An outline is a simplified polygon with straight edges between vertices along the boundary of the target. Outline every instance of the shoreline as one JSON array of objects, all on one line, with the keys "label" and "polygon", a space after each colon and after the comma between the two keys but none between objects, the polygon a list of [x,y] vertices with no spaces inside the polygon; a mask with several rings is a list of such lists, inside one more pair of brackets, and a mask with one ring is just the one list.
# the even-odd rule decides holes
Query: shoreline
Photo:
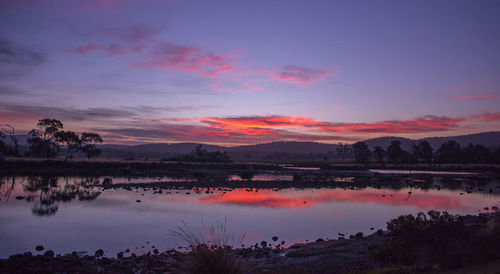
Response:
[{"label": "shoreline", "polygon": [[[397,272],[405,272],[446,270],[450,268],[424,269],[417,265],[404,265],[394,262],[380,260],[377,254],[379,246],[389,241],[391,237],[388,231],[379,230],[374,233],[366,236],[361,233],[357,233],[345,239],[337,239],[327,240],[319,239],[314,242],[304,243],[296,243],[286,248],[281,247],[277,238],[273,246],[265,242],[244,248],[231,248],[227,251],[236,259],[243,263],[247,273],[280,273],[284,272],[305,273],[362,273],[384,269],[397,269]],[[186,262],[192,255],[193,250],[186,252],[173,249],[159,253],[158,250],[150,251],[143,255],[136,255],[130,252],[119,252],[115,257],[103,257],[102,250],[97,250],[94,256],[73,252],[69,254],[55,256],[53,251],[45,251],[44,255],[34,255],[30,252],[12,255],[5,259],[0,259],[0,272],[5,273],[69,273],[75,272],[86,273],[95,272],[118,273],[175,273],[183,270]],[[484,214],[459,216],[464,226],[473,231],[482,231],[486,227],[488,220],[493,214]],[[479,263],[492,262],[496,260],[481,260]]]}]

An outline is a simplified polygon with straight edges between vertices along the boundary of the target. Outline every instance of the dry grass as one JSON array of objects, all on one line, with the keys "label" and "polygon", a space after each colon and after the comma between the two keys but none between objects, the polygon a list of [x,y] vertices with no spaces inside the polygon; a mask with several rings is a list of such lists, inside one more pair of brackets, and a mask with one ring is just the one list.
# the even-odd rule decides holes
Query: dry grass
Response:
[{"label": "dry grass", "polygon": [[233,274],[246,273],[246,267],[242,261],[234,253],[232,248],[233,244],[242,242],[245,236],[245,233],[238,237],[233,233],[227,232],[227,218],[225,217],[223,222],[216,221],[216,224],[208,227],[202,221],[202,227],[199,231],[194,231],[182,220],[182,226],[177,227],[177,230],[171,230],[172,234],[188,245],[191,249],[181,267],[181,271],[185,273],[226,273]]}]

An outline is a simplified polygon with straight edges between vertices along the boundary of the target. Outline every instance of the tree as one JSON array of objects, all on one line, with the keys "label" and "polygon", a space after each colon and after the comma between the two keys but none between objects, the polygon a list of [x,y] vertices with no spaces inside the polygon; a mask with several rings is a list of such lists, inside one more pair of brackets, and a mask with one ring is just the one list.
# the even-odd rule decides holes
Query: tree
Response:
[{"label": "tree", "polygon": [[57,156],[57,154],[59,151],[59,147],[56,136],[58,134],[59,130],[63,128],[63,124],[59,120],[46,118],[44,119],[40,119],[37,124],[37,129],[32,129],[29,133],[30,137],[27,141],[30,145],[30,154],[33,156],[49,158]]},{"label": "tree", "polygon": [[393,142],[392,140],[387,150],[387,157],[389,161],[395,163],[400,162],[403,160],[405,152],[401,149],[401,142],[396,140],[394,140]]},{"label": "tree", "polygon": [[6,152],[6,146],[4,141],[2,140],[6,137],[0,132],[0,159],[2,159],[3,153]]},{"label": "tree", "polygon": [[345,157],[348,157],[352,151],[352,149],[350,145],[339,142],[336,149],[337,151],[337,155],[341,157],[342,161],[344,161]]},{"label": "tree", "polygon": [[373,155],[377,162],[382,163],[387,153],[383,148],[379,146],[375,146],[373,153]]},{"label": "tree", "polygon": [[99,156],[101,152],[101,151],[98,147],[97,149],[97,144],[99,144],[103,142],[103,140],[98,133],[91,133],[83,132],[80,139],[81,143],[81,148],[87,155],[89,159],[93,157],[95,158]]},{"label": "tree", "polygon": [[433,149],[429,143],[430,142],[424,141],[419,141],[418,145],[413,145],[413,153],[412,151],[413,156],[417,161],[421,161],[430,163],[432,160],[433,153]]},{"label": "tree", "polygon": [[79,136],[75,133],[71,131],[59,131],[55,133],[55,135],[57,142],[61,144],[66,146],[67,150],[67,155],[66,157],[71,159],[72,157],[72,151],[76,151],[79,149],[80,145],[80,140]]},{"label": "tree", "polygon": [[436,153],[435,157],[438,162],[443,163],[457,163],[461,162],[462,158],[462,153],[460,145],[455,141],[453,139],[442,144],[436,152]]},{"label": "tree", "polygon": [[462,158],[463,156],[463,161],[466,163],[492,163],[494,160],[494,156],[492,152],[487,148],[484,146],[479,144],[475,145],[474,146],[471,142],[468,146],[463,149]]},{"label": "tree", "polygon": [[7,150],[8,154],[11,154],[17,156],[19,155],[19,146],[15,130],[15,128],[7,124],[4,126],[7,128],[2,128],[2,130],[10,139],[10,143],[12,147]]},{"label": "tree", "polygon": [[371,152],[368,147],[364,142],[358,142],[352,145],[352,146],[356,162],[361,163],[367,163],[369,160],[371,156]]}]

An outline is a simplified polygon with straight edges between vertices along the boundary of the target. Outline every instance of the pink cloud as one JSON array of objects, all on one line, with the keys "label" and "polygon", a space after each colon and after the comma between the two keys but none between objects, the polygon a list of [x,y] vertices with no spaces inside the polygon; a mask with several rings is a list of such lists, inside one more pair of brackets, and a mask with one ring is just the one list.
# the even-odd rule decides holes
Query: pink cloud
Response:
[{"label": "pink cloud", "polygon": [[68,51],[84,55],[88,53],[88,52],[100,50],[101,48],[102,47],[96,44],[89,44],[81,46],[80,46]]},{"label": "pink cloud", "polygon": [[281,71],[277,72],[270,71],[266,71],[268,76],[271,78],[279,81],[291,83],[302,87],[316,84],[318,82],[325,80],[328,76],[332,75],[335,71],[331,69],[312,69],[296,66],[289,65],[284,67]]},{"label": "pink cloud", "polygon": [[478,94],[459,96],[454,96],[447,98],[450,100],[480,100],[495,99],[500,98],[500,94],[496,93],[485,93],[483,94]]},{"label": "pink cloud", "polygon": [[370,123],[338,123],[322,126],[319,130],[326,132],[338,132],[361,133],[408,133],[418,133],[433,132],[446,131],[464,128],[464,127],[458,124],[467,120],[463,118],[453,118],[429,115],[418,117],[408,120],[399,120],[385,121]]},{"label": "pink cloud", "polygon": [[147,40],[157,35],[161,32],[157,30],[145,25],[135,25],[130,27],[124,28],[120,28],[108,30],[107,33],[115,37],[125,41],[135,43],[139,43]]},{"label": "pink cloud", "polygon": [[237,69],[238,63],[235,57],[230,55],[217,55],[206,52],[196,47],[181,46],[166,42],[161,42],[143,54],[144,60],[137,64],[135,66],[147,69],[169,69],[179,71],[183,71],[192,72],[205,77],[217,77],[219,74],[231,71]]},{"label": "pink cloud", "polygon": [[483,114],[479,114],[470,116],[470,119],[475,120],[486,122],[500,121],[500,112],[496,112],[492,113],[487,112]]}]

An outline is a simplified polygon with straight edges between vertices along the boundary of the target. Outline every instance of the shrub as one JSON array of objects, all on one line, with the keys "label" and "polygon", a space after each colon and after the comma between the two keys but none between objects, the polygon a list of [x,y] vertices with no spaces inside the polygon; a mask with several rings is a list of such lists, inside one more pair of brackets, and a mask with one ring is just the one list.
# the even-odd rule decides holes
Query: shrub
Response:
[{"label": "shrub", "polygon": [[476,251],[476,238],[474,234],[466,228],[461,218],[450,214],[446,212],[429,211],[427,215],[421,212],[418,213],[416,217],[412,215],[404,215],[390,221],[387,224],[389,240],[380,246],[378,250],[377,257],[381,260],[404,265],[412,265],[422,268],[428,268],[436,266],[447,268],[457,268],[474,260],[480,255]]}]

